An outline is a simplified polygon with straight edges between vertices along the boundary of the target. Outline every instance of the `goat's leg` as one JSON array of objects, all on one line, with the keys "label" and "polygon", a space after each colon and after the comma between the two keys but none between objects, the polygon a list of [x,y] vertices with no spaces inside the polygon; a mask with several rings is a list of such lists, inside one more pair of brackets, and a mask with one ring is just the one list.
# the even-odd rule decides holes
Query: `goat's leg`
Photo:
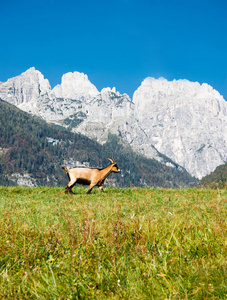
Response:
[{"label": "goat's leg", "polygon": [[105,179],[101,181],[98,187],[101,192],[104,192],[103,187],[104,181]]},{"label": "goat's leg", "polygon": [[72,187],[70,187],[67,185],[65,189],[65,194],[71,193],[69,194],[74,194],[72,191]]},{"label": "goat's leg", "polygon": [[72,187],[69,187],[68,189],[70,194],[74,194],[72,190]]},{"label": "goat's leg", "polygon": [[90,194],[92,190],[92,188],[89,188],[88,192],[87,190],[87,194]]},{"label": "goat's leg", "polygon": [[66,187],[65,192],[66,194],[71,193],[69,194],[74,194],[72,191],[73,186],[76,184],[76,181],[70,180],[67,186]]},{"label": "goat's leg", "polygon": [[95,185],[96,184],[91,184],[90,183],[89,188],[87,192],[87,194],[90,194],[92,190]]},{"label": "goat's leg", "polygon": [[68,186],[66,186],[65,190],[65,194],[68,194],[69,190]]},{"label": "goat's leg", "polygon": [[101,192],[104,192],[103,187],[104,186],[100,186],[98,187]]}]

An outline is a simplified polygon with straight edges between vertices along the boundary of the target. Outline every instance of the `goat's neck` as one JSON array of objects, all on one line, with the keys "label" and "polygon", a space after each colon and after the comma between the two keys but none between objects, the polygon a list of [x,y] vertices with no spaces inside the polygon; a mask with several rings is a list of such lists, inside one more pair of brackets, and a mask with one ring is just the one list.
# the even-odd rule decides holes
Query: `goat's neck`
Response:
[{"label": "goat's neck", "polygon": [[105,179],[111,172],[112,171],[111,168],[112,170],[112,165],[111,164],[109,165],[105,168],[100,171],[102,173],[102,177]]}]

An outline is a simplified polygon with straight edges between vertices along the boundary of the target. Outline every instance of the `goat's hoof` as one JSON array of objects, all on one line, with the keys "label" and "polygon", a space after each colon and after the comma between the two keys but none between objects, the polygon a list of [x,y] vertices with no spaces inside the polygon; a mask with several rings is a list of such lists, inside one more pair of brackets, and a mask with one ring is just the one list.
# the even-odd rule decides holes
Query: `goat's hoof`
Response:
[{"label": "goat's hoof", "polygon": [[75,194],[71,191],[65,191],[65,194],[69,194],[73,195]]}]

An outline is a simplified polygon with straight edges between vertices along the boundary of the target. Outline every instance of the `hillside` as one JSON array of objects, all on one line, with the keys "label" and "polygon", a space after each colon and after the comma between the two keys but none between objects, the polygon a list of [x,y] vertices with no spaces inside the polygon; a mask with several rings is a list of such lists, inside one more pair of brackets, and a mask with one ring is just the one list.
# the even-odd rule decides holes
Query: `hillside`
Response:
[{"label": "hillside", "polygon": [[165,165],[153,159],[146,158],[132,151],[130,147],[125,145],[119,138],[113,135],[109,135],[108,140],[103,146],[92,140],[79,134],[75,134],[66,129],[56,125],[48,124],[44,121],[32,116],[27,113],[4,101],[0,100],[0,185],[24,184],[32,186],[48,185],[49,186],[54,185],[61,186],[67,184],[67,176],[60,168],[63,163],[70,167],[80,164],[98,167],[106,166],[109,162],[105,159],[111,156],[117,161],[119,166],[122,171],[120,175],[113,174],[111,184],[115,184],[120,187],[129,186],[147,186],[170,187],[183,187],[197,183],[195,179],[191,177],[189,173],[166,157],[162,155]]},{"label": "hillside", "polygon": [[217,187],[222,188],[227,187],[227,163],[217,167],[214,172],[213,172],[206,176],[200,181],[200,185],[203,186],[207,186],[216,188]]}]

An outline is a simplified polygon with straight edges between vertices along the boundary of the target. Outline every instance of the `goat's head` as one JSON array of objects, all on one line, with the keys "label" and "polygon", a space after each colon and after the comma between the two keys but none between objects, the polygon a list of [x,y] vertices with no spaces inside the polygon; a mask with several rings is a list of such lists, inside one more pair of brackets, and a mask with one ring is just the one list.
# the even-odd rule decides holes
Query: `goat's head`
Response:
[{"label": "goat's head", "polygon": [[112,170],[112,172],[119,173],[120,171],[120,169],[118,167],[116,162],[115,162],[113,158],[109,158],[107,159],[111,162],[112,166],[111,172]]}]

